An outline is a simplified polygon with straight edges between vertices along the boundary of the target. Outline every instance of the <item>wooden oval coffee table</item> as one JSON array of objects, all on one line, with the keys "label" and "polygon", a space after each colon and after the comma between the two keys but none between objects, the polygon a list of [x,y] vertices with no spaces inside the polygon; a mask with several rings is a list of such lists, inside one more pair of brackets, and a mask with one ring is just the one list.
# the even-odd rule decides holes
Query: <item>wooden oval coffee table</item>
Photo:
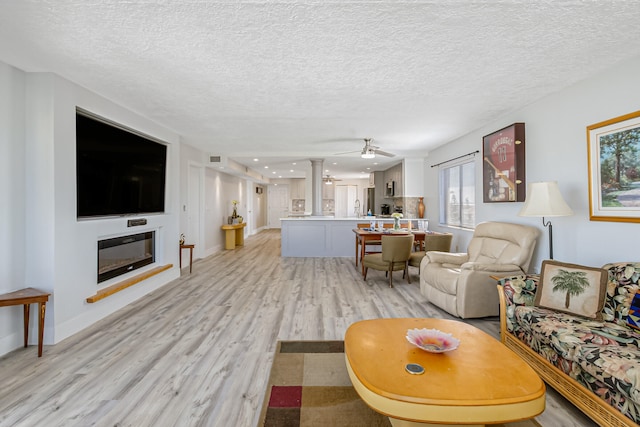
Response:
[{"label": "wooden oval coffee table", "polygon": [[[532,418],[543,412],[545,407],[545,385],[533,369],[514,353],[497,340],[477,328],[459,321],[424,319],[378,319],[356,322],[349,327],[345,335],[345,354],[347,369],[354,387],[360,396],[371,408],[390,417],[393,427],[430,424],[457,425],[479,425],[519,421]],[[445,353],[429,353],[414,346],[405,339],[407,330],[413,328],[437,329],[451,334],[460,340],[459,348]],[[412,375],[404,369],[408,363],[419,363],[426,371],[420,375]]]}]

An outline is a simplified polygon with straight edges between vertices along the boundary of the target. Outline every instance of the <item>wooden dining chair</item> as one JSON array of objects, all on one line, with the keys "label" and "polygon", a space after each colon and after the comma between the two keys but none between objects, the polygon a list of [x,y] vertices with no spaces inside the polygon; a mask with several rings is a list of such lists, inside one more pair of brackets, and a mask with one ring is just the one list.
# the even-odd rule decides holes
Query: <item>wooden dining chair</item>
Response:
[{"label": "wooden dining chair", "polygon": [[410,284],[410,277],[408,273],[408,262],[413,246],[414,238],[414,234],[405,234],[401,235],[381,235],[382,249],[380,253],[370,254],[365,255],[363,259],[364,273],[364,280],[366,280],[368,268],[372,268],[381,271],[385,271],[389,281],[389,287],[393,288],[393,271],[404,270],[403,279],[405,276]]},{"label": "wooden dining chair", "polygon": [[[366,243],[365,250],[365,254],[374,253],[379,253],[380,251],[381,244],[381,240],[367,240]],[[368,228],[370,227],[370,223],[358,223],[356,227],[360,229],[364,228]],[[371,247],[368,250],[367,247]],[[377,250],[372,250],[375,249]]]},{"label": "wooden dining chair", "polygon": [[[375,253],[379,253],[381,245],[381,240],[367,240],[365,250],[365,254]],[[385,229],[393,228],[393,222],[383,222],[381,226]],[[370,223],[358,223],[357,228],[361,229],[370,227]],[[409,226],[406,224],[401,224],[401,228],[405,229]],[[370,250],[366,248],[370,246]]]}]

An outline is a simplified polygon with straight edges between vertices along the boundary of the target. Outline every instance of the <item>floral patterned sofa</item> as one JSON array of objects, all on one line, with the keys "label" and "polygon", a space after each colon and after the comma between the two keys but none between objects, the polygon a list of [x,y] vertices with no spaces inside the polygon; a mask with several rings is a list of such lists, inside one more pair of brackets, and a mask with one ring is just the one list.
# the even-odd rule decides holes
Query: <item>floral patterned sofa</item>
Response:
[{"label": "floral patterned sofa", "polygon": [[535,275],[509,277],[499,280],[501,337],[503,343],[517,353],[533,367],[544,380],[600,425],[611,426],[635,426],[640,424],[640,330],[631,327],[626,323],[631,303],[640,286],[640,263],[612,263],[602,267],[608,271],[607,291],[601,321],[585,318],[548,309],[534,306],[534,299],[539,277]]}]

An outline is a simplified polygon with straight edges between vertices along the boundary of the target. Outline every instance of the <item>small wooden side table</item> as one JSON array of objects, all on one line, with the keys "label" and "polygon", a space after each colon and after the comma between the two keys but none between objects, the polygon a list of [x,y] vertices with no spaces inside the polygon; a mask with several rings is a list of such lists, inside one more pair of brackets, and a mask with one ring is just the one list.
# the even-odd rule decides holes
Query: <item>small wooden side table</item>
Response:
[{"label": "small wooden side table", "polygon": [[190,253],[189,262],[189,271],[191,275],[192,270],[192,266],[193,250],[195,246],[194,244],[181,244],[180,247],[180,251],[179,260],[180,270],[182,267],[182,250],[185,249],[189,249]]},{"label": "small wooden side table", "polygon": [[38,357],[42,356],[43,343],[44,325],[46,306],[50,293],[45,292],[34,288],[27,288],[17,291],[0,295],[0,307],[7,306],[23,305],[24,327],[24,347],[28,347],[28,337],[30,313],[30,304],[34,303],[38,303],[39,313],[39,318],[38,329],[39,333],[38,346]]}]

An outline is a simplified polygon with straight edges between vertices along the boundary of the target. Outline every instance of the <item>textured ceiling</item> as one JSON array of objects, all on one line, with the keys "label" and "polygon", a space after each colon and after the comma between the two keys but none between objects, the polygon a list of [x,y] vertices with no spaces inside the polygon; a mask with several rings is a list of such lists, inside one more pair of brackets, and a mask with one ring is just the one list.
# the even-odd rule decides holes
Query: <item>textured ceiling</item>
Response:
[{"label": "textured ceiling", "polygon": [[356,161],[350,172],[364,171],[373,162],[360,160],[357,154],[333,156],[340,152],[360,150],[364,137],[371,137],[381,149],[399,155],[395,159],[377,158],[379,169],[404,156],[424,156],[435,147],[474,130],[504,114],[640,54],[640,1],[452,1],[304,1],[40,0],[3,0],[0,4],[0,60],[23,70],[53,72],[178,132],[188,144],[244,162],[256,156],[263,162],[323,158],[333,174],[345,176],[349,161]]}]

